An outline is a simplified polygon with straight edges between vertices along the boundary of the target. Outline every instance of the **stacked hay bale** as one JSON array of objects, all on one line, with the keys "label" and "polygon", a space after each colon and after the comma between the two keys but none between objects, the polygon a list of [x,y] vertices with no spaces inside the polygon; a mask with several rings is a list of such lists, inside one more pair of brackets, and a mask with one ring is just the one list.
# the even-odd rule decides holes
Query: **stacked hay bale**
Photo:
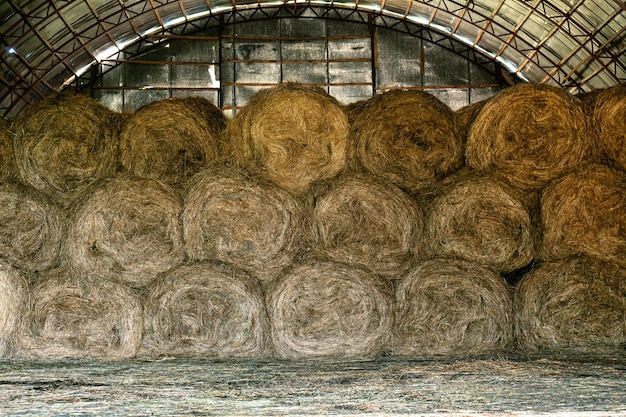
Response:
[{"label": "stacked hay bale", "polygon": [[0,116],[0,182],[5,182],[11,180],[14,175],[15,169],[14,165],[15,163],[14,159],[15,159],[13,147],[13,138],[14,134],[9,122]]},{"label": "stacked hay bale", "polygon": [[4,261],[0,261],[0,358],[11,356],[21,350],[19,346],[26,328],[25,314],[28,310],[29,295],[26,281],[19,271]]},{"label": "stacked hay bale", "polygon": [[599,91],[587,100],[586,104],[590,112],[590,120],[591,134],[595,141],[599,143],[604,154],[611,163],[622,169],[626,169],[626,154],[625,150],[626,136],[626,85],[622,84]]}]

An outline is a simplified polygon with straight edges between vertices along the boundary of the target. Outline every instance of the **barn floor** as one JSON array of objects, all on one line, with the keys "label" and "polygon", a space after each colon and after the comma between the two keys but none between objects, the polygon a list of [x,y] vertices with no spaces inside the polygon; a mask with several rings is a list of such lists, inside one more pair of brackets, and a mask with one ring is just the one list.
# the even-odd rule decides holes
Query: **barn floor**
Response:
[{"label": "barn floor", "polygon": [[349,361],[243,361],[208,359],[165,359],[156,361],[138,360],[114,362],[65,360],[45,361],[0,361],[0,414],[4,416],[46,415],[157,416],[215,415],[264,416],[341,415],[345,416],[448,415],[463,416],[486,415],[544,415],[583,416],[626,415],[626,356],[589,359],[573,358],[521,358],[517,357],[455,360],[408,360],[396,359]]}]

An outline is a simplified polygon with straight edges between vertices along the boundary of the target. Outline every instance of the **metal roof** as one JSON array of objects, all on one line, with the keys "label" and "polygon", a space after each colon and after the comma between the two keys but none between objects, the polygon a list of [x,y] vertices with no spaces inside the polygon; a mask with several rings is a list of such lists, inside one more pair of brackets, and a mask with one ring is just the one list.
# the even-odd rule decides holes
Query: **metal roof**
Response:
[{"label": "metal roof", "polygon": [[14,115],[30,104],[65,86],[89,69],[91,65],[112,57],[155,34],[178,30],[190,33],[199,26],[193,24],[227,14],[281,9],[296,10],[315,7],[335,10],[367,12],[378,23],[391,19],[423,26],[464,43],[488,58],[499,61],[510,73],[528,81],[563,86],[577,93],[615,85],[626,80],[626,6],[622,0],[469,0],[463,1],[441,0],[319,0],[315,1],[277,0],[1,0],[0,5],[0,107],[6,115]]}]

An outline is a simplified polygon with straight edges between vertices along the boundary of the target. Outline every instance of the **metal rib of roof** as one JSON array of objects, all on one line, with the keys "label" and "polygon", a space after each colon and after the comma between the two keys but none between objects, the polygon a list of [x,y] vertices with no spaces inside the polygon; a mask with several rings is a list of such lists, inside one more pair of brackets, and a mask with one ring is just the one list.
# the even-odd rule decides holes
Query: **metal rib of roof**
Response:
[{"label": "metal rib of roof", "polygon": [[86,71],[93,64],[117,55],[122,50],[157,32],[162,33],[207,17],[256,9],[314,7],[364,11],[378,17],[398,19],[425,26],[470,46],[485,56],[498,61],[511,73],[529,81],[563,86],[575,92],[589,91],[618,84],[626,80],[626,5],[620,0],[427,0],[421,1],[399,0],[174,0],[5,0],[0,3],[0,107],[6,115],[14,115],[30,104],[61,88]]}]

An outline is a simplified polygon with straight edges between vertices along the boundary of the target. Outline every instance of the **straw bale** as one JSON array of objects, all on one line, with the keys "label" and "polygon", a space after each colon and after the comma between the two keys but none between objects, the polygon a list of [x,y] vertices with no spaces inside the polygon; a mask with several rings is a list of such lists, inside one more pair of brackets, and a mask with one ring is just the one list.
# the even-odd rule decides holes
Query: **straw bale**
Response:
[{"label": "straw bale", "polygon": [[488,99],[485,99],[480,101],[468,104],[458,109],[454,112],[457,127],[457,131],[461,138],[464,147],[467,142],[467,138],[471,127],[476,118],[486,103],[487,103]]},{"label": "straw bale", "polygon": [[54,204],[43,194],[27,186],[17,183],[2,183],[0,187],[0,248],[0,258],[20,269],[28,273],[35,273],[49,269],[57,265],[61,259],[62,240],[64,236],[66,212]]},{"label": "straw bale", "polygon": [[225,167],[214,169],[208,169],[197,175],[190,183],[183,207],[182,217],[185,250],[191,260],[217,260],[233,265],[250,273],[263,281],[271,281],[290,265],[303,249],[302,240],[305,216],[301,203],[285,190],[259,177],[255,178],[243,170]]},{"label": "straw bale", "polygon": [[335,261],[363,267],[388,279],[398,279],[414,266],[423,253],[423,213],[420,205],[401,190],[391,183],[367,173],[354,174],[349,173],[314,187],[314,205],[311,211],[310,219],[312,248],[322,256]]},{"label": "straw bale", "polygon": [[182,210],[182,199],[166,185],[154,179],[120,176],[113,178],[103,179],[85,192],[72,210],[66,244],[70,267],[74,273],[114,280],[136,287],[144,286],[159,273],[178,265],[184,260],[184,250],[182,240],[182,224],[179,217]]},{"label": "straw bale", "polygon": [[599,91],[593,99],[590,114],[590,124],[592,135],[599,143],[608,158],[622,169],[626,169],[626,84],[622,84]]},{"label": "straw bale", "polygon": [[234,161],[239,165],[260,173],[279,185],[294,193],[303,193],[316,181],[334,177],[345,167],[347,140],[349,129],[348,119],[343,108],[339,102],[320,88],[293,83],[286,83],[275,87],[259,91],[233,119],[229,120],[226,135]]},{"label": "straw bale", "polygon": [[426,261],[409,273],[399,284],[396,291],[396,324],[394,334],[394,353],[402,355],[429,356],[447,355],[452,356],[491,354],[509,350],[512,342],[512,303],[510,291],[505,282],[497,273],[474,262],[449,258],[440,258]]},{"label": "straw bale", "polygon": [[27,316],[29,331],[23,342],[21,356],[28,358],[96,358],[121,359],[135,357],[141,344],[143,321],[142,305],[138,295],[124,285],[112,281],[80,278],[70,273],[67,268],[60,268],[47,272],[32,288],[31,310]]},{"label": "straw bale", "polygon": [[477,173],[471,173],[451,177],[445,181],[439,196],[430,203],[425,225],[429,257],[458,258],[473,261],[502,273],[507,273],[523,267],[533,259],[537,232],[530,202],[532,200],[497,178]]},{"label": "straw bale", "polygon": [[545,260],[557,260],[580,254],[584,254],[626,265],[626,172],[598,164],[590,164],[556,180],[544,189],[541,200],[541,219],[542,237],[540,257]]},{"label": "straw bale", "polygon": [[363,269],[335,262],[309,259],[297,264],[269,289],[266,297],[273,343],[277,355],[282,358],[337,357],[357,357],[374,356],[384,353],[388,347],[393,321],[393,296],[390,283]]},{"label": "straw bale", "polygon": [[12,356],[15,352],[17,343],[24,330],[22,325],[24,325],[23,318],[27,310],[28,302],[28,290],[26,281],[19,271],[7,263],[0,261],[0,358]]},{"label": "straw bale", "polygon": [[220,136],[226,125],[226,120],[220,109],[207,99],[199,97],[189,97],[185,98],[171,98],[150,103],[131,114],[125,122],[120,134],[120,162],[122,171],[131,175],[156,179],[172,184],[182,183],[211,163],[221,158]]},{"label": "straw bale", "polygon": [[247,274],[222,264],[202,262],[184,265],[162,274],[148,286],[144,299],[145,334],[144,349],[150,355],[185,356],[252,357],[263,357],[267,355],[269,344],[269,325],[263,292],[258,282]]},{"label": "straw bale", "polygon": [[587,124],[583,106],[581,101],[560,87],[532,84],[519,84],[500,91],[490,98],[477,116],[469,131],[466,148],[466,163],[471,167],[500,177],[517,187],[525,189],[539,189],[551,180],[564,174],[596,155],[596,149],[587,134]]},{"label": "straw bale", "polygon": [[444,177],[463,165],[463,152],[461,139],[456,130],[454,113],[448,106],[431,94],[425,92],[392,90],[372,97],[361,109],[351,126],[349,154],[348,159],[354,170],[369,172],[386,179],[406,191],[412,194],[431,184],[437,179]]},{"label": "straw bale", "polygon": [[14,144],[17,172],[21,181],[48,195],[55,202],[63,206],[69,206],[74,196],[99,179],[113,174],[117,168],[117,153],[119,137],[119,127],[113,112],[91,99],[81,96],[62,93],[50,96],[32,107],[16,119],[14,125],[15,131]]},{"label": "straw bale", "polygon": [[10,122],[1,117],[0,118],[0,182],[5,182],[14,178],[16,168],[15,166],[13,144],[13,136],[14,134]]},{"label": "straw bale", "polygon": [[521,349],[528,352],[588,353],[622,353],[626,340],[626,269],[615,264],[586,257],[577,257],[553,262],[543,263],[525,275],[516,288],[514,300],[515,316],[515,333],[518,344]]}]

